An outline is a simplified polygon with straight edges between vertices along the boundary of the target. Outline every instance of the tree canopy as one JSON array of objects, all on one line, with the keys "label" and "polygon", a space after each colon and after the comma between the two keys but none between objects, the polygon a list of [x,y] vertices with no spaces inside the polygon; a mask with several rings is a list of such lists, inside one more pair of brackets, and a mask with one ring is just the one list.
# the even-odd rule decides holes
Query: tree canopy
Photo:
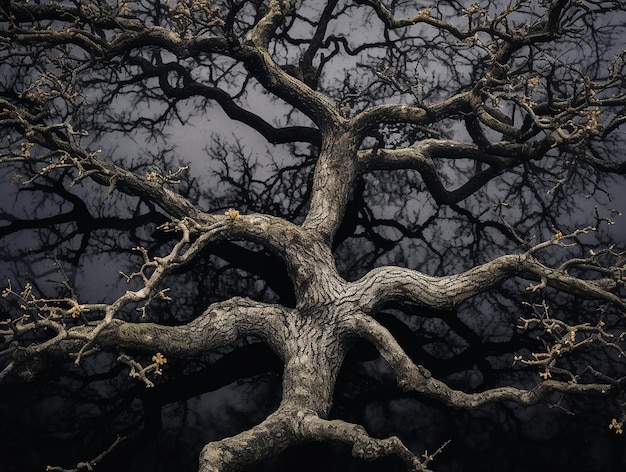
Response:
[{"label": "tree canopy", "polygon": [[[0,329],[0,395],[8,420],[4,433],[20,464],[16,423],[39,424],[54,411],[53,403],[71,399],[75,424],[56,427],[56,439],[88,431],[68,464],[55,448],[31,438],[51,470],[90,470],[140,448],[162,424],[166,407],[235,384],[249,387],[248,401],[261,402],[258,392],[277,386],[271,402],[240,419],[223,415],[237,430],[210,436],[201,414],[191,422],[204,440],[195,452],[201,472],[271,467],[271,458],[310,441],[343,444],[358,461],[390,460],[402,470],[469,470],[455,445],[463,440],[436,424],[487,411],[495,423],[523,421],[538,403],[583,416],[592,409],[590,429],[605,441],[599,457],[589,455],[600,469],[626,464],[613,445],[625,422],[626,233],[619,217],[624,207],[626,93],[625,8],[620,1],[552,0],[539,1],[273,0],[8,1],[0,3],[0,174],[3,196],[0,205],[0,260],[5,282]],[[368,424],[369,412],[384,399],[416,416],[416,437]],[[551,451],[560,462],[563,450]]]}]

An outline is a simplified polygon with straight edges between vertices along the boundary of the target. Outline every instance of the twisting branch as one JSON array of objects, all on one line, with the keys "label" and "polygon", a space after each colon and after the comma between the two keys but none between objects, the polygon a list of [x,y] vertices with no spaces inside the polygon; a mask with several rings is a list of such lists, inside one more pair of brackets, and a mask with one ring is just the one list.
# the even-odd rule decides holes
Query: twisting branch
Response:
[{"label": "twisting branch", "polygon": [[606,394],[612,388],[611,384],[596,383],[592,384],[583,384],[550,380],[545,380],[541,382],[533,389],[529,391],[512,387],[501,387],[490,389],[477,393],[470,394],[450,388],[443,382],[434,378],[430,372],[421,365],[415,365],[386,328],[382,326],[370,317],[365,315],[356,315],[353,319],[347,322],[352,325],[354,332],[358,333],[373,344],[395,372],[398,384],[401,389],[418,393],[454,408],[475,408],[482,405],[495,402],[510,401],[526,406],[535,404],[551,393],[555,392],[585,394]]},{"label": "twisting branch", "polygon": [[408,449],[398,437],[394,436],[384,439],[377,439],[370,436],[362,426],[339,420],[326,420],[310,414],[304,417],[299,432],[304,435],[307,439],[316,441],[327,440],[352,444],[352,456],[365,460],[370,461],[392,455],[398,456],[405,464],[408,471],[419,472],[428,472],[427,463],[432,461],[437,454],[443,450],[443,446],[433,454],[424,454],[423,459],[419,458]]},{"label": "twisting branch", "polygon": [[[132,245],[140,261],[122,274],[130,289],[107,303],[89,303],[89,289],[20,283],[20,289],[9,286],[2,294],[13,302],[11,315],[0,321],[0,380],[32,379],[50,362],[80,361],[97,352],[111,353],[121,371],[159,393],[156,379],[183,358],[185,372],[212,360],[216,349],[238,358],[251,352],[238,347],[252,338],[268,346],[283,364],[281,406],[255,427],[205,445],[200,455],[201,472],[242,469],[305,441],[338,441],[350,445],[355,456],[367,460],[395,455],[412,471],[427,471],[435,454],[413,452],[396,437],[380,439],[357,424],[329,418],[339,372],[356,340],[369,341],[394,370],[399,388],[443,406],[470,409],[498,401],[531,406],[556,392],[612,398],[618,406],[609,430],[621,435],[625,419],[623,367],[612,358],[624,356],[625,253],[605,241],[616,238],[597,214],[594,228],[572,222],[569,212],[580,203],[564,194],[571,189],[601,204],[605,174],[626,174],[623,149],[625,55],[618,50],[624,11],[619,2],[521,1],[502,6],[441,2],[421,11],[409,2],[374,0],[307,2],[287,0],[102,2],[0,2],[0,125],[3,135],[0,165],[25,186],[12,209],[2,201],[0,236],[10,243],[24,234],[38,243],[37,256],[73,250],[74,226],[86,227],[80,253],[125,255]],[[233,154],[221,136],[206,138],[205,131],[220,133],[228,127],[211,112],[214,104],[253,134],[257,167],[239,150]],[[431,328],[419,323],[431,316],[443,325],[440,339],[463,338],[447,348],[453,357],[438,356],[433,344],[403,349],[404,336],[413,341]],[[443,376],[451,364],[457,373],[475,364],[485,378],[482,388],[451,388]],[[481,334],[480,317],[493,324],[508,302],[523,313],[501,329],[512,336]],[[404,331],[383,327],[381,307],[406,308],[413,308]],[[103,227],[91,215],[142,215],[146,206],[156,218]],[[270,277],[285,283],[291,309],[269,301],[279,298]],[[552,310],[575,297],[583,299],[580,316]],[[217,160],[226,170],[208,175],[196,163]],[[97,205],[89,192],[96,186],[113,204]],[[14,251],[35,267],[42,262],[20,246]],[[511,363],[515,374],[533,376],[507,387]],[[22,195],[42,195],[21,214]],[[587,361],[588,351],[601,352],[606,363]],[[178,375],[170,375],[162,385],[177,389]],[[170,301],[171,318],[154,307]],[[72,470],[90,470],[103,455]],[[194,320],[172,327],[172,321],[191,314]],[[76,257],[75,276],[89,275]],[[500,366],[488,366],[492,348]],[[510,205],[512,217],[504,224],[504,209]],[[232,136],[241,142],[247,139],[236,128]],[[194,140],[189,124],[202,129]],[[184,135],[180,144],[167,133]],[[262,167],[263,151],[272,163]],[[519,289],[518,278],[531,284]],[[527,242],[536,233],[539,244]],[[423,182],[410,181],[417,172]]]},{"label": "twisting branch", "polygon": [[531,280],[540,280],[540,285],[532,285],[527,289],[533,291],[546,286],[554,287],[571,294],[610,302],[620,309],[626,311],[626,301],[611,291],[624,281],[618,268],[611,269],[613,278],[587,280],[569,275],[566,270],[549,268],[534,257],[535,252],[550,246],[561,245],[564,239],[577,236],[578,231],[566,236],[559,233],[549,240],[538,244],[524,254],[503,256],[459,274],[440,277],[428,276],[417,271],[396,267],[382,267],[372,270],[361,279],[353,284],[355,290],[363,294],[361,305],[364,311],[371,312],[377,307],[393,301],[407,301],[437,309],[451,309],[473,296],[489,289],[512,277],[521,277]]},{"label": "twisting branch", "polygon": [[[369,172],[377,170],[414,169],[420,173],[428,190],[438,204],[450,204],[459,202],[483,187],[488,182],[505,170],[514,167],[522,165],[530,160],[540,159],[547,149],[539,145],[515,144],[494,145],[488,151],[480,149],[477,145],[449,140],[435,139],[424,139],[410,148],[389,150],[381,149],[359,152],[359,161],[362,172]],[[458,188],[451,190],[446,189],[437,171],[435,163],[436,159],[471,159],[477,162],[490,165],[486,169],[477,171],[474,175],[470,176],[464,184]]]},{"label": "twisting branch", "polygon": [[[145,318],[147,307],[155,297],[167,300],[166,290],[158,287],[167,273],[191,260],[207,244],[229,226],[227,220],[222,221],[210,226],[192,242],[191,233],[197,231],[197,225],[189,219],[166,225],[168,230],[182,233],[181,238],[166,256],[149,259],[145,249],[138,248],[143,255],[143,263],[139,271],[125,277],[129,281],[136,277],[141,278],[143,287],[135,291],[128,291],[110,304],[83,304],[72,298],[54,299],[46,299],[35,296],[29,283],[21,293],[14,292],[10,285],[3,292],[3,297],[17,296],[22,308],[28,312],[18,318],[2,323],[6,325],[1,334],[19,339],[36,330],[47,327],[57,334],[44,342],[38,342],[27,347],[26,352],[33,354],[42,352],[60,343],[67,338],[80,339],[83,343],[76,355],[75,364],[80,363],[81,359],[96,343],[99,335],[110,325],[119,311],[129,304],[144,303],[139,309]],[[102,316],[77,328],[67,328],[63,320],[88,316],[99,312]]]},{"label": "twisting branch", "polygon": [[[577,351],[593,345],[601,346],[607,350],[615,352],[618,358],[626,357],[626,353],[622,345],[625,335],[622,331],[618,336],[611,331],[603,319],[599,319],[595,325],[588,323],[577,323],[567,322],[551,316],[549,304],[544,300],[539,304],[525,304],[533,310],[532,316],[520,318],[521,325],[517,329],[527,331],[537,327],[544,330],[543,340],[544,352],[533,352],[529,358],[521,355],[514,356],[514,362],[542,368],[543,372],[538,375],[545,379],[551,378],[554,374],[563,375],[570,378],[572,382],[577,382],[577,376],[565,369],[560,368],[557,364],[559,360],[565,358]],[[606,377],[598,376],[603,381],[607,381]]]}]

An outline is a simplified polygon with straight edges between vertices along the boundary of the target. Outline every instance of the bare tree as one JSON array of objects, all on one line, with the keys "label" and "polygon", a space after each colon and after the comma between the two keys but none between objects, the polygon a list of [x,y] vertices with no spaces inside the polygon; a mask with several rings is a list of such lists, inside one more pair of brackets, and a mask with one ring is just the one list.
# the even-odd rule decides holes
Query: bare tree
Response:
[{"label": "bare tree", "polygon": [[[35,381],[48,367],[72,360],[75,372],[107,352],[115,358],[108,366],[153,387],[175,361],[213,363],[210,352],[227,353],[221,360],[243,368],[235,353],[256,348],[241,340],[257,339],[280,359],[280,369],[265,351],[266,369],[282,372],[281,404],[256,426],[205,445],[200,454],[200,472],[243,469],[305,441],[332,441],[348,444],[354,456],[368,460],[397,455],[409,470],[427,471],[436,453],[412,450],[397,437],[375,438],[360,424],[331,416],[336,380],[350,350],[364,342],[385,360],[401,392],[454,409],[472,410],[488,404],[555,402],[555,396],[592,397],[613,413],[602,425],[620,435],[626,415],[622,399],[625,292],[624,237],[612,229],[619,209],[610,197],[624,185],[623,130],[626,100],[623,40],[626,15],[620,1],[477,2],[353,1],[100,1],[2,2],[0,120],[4,133],[0,158],[7,190],[2,212],[3,266],[14,271],[5,290],[0,381]],[[87,265],[122,274],[115,284],[97,286],[84,279]],[[124,441],[117,440],[99,456],[73,470],[89,469]]]}]

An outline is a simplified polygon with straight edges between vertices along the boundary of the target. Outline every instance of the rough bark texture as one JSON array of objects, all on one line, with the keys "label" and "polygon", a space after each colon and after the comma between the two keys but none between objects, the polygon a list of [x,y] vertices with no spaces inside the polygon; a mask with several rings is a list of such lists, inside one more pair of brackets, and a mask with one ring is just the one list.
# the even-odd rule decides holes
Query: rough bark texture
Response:
[{"label": "rough bark texture", "polygon": [[[39,4],[3,2],[1,52],[14,62],[21,52],[34,60],[61,45],[77,56],[82,68],[130,67],[125,86],[156,79],[158,93],[171,105],[194,96],[216,102],[230,117],[254,129],[270,142],[305,142],[317,147],[307,211],[300,224],[269,214],[241,214],[235,207],[224,214],[205,211],[171,188],[166,176],[145,177],[85,147],[71,121],[81,70],[33,86],[17,95],[4,83],[0,98],[0,125],[9,131],[10,143],[0,158],[5,165],[22,164],[31,173],[29,182],[44,181],[53,170],[69,171],[75,182],[90,180],[109,189],[112,195],[138,197],[169,218],[165,228],[175,241],[167,254],[157,257],[143,249],[144,264],[132,277],[142,283],[108,304],[70,298],[50,299],[11,289],[6,294],[20,298],[25,311],[3,322],[2,377],[37,375],[37,360],[83,359],[99,351],[114,352],[148,385],[150,369],[160,369],[159,357],[148,371],[130,355],[159,353],[169,359],[191,359],[249,336],[268,344],[283,362],[281,403],[277,410],[254,428],[205,445],[199,457],[200,472],[240,470],[304,441],[336,441],[351,444],[354,456],[369,460],[397,454],[411,471],[428,471],[432,456],[407,449],[398,438],[374,439],[362,426],[329,418],[337,376],[349,350],[360,339],[371,343],[394,371],[400,388],[455,408],[474,408],[488,403],[508,401],[530,406],[555,392],[603,396],[621,382],[598,375],[594,381],[578,381],[577,372],[557,378],[555,350],[522,361],[546,375],[530,390],[505,385],[471,393],[452,388],[412,360],[376,316],[383,307],[402,304],[444,312],[511,280],[525,279],[532,291],[548,288],[585,299],[602,301],[607,310],[625,313],[623,257],[616,248],[596,249],[591,257],[566,257],[569,262],[542,262],[541,251],[566,248],[596,228],[584,228],[529,243],[504,223],[493,223],[511,240],[520,242],[517,252],[491,257],[467,270],[435,276],[397,265],[376,267],[350,282],[339,274],[333,252],[359,177],[377,171],[416,170],[437,205],[456,206],[508,170],[533,168],[557,157],[571,155],[590,172],[609,172],[622,178],[626,164],[594,150],[590,142],[620,128],[626,96],[621,69],[592,78],[581,76],[581,89],[545,93],[546,103],[532,103],[535,76],[518,67],[521,52],[559,39],[581,11],[578,2],[546,2],[532,24],[517,24],[515,8],[503,6],[495,15],[476,6],[458,14],[458,22],[446,20],[438,9],[425,9],[400,18],[379,0],[360,1],[338,7],[331,1],[314,21],[312,37],[297,60],[282,65],[277,44],[301,2],[270,0],[264,8],[252,3],[179,2],[175,7],[157,6],[169,20],[151,25],[131,3],[109,8],[104,4]],[[421,31],[438,42],[439,36],[471,46],[489,40],[488,53],[472,85],[444,94],[434,88],[429,102],[415,95],[413,103],[357,105],[346,111],[317,85],[323,68],[333,50],[353,51],[348,41],[326,32],[333,15],[352,11],[384,26],[389,44]],[[166,297],[164,277],[190,264],[213,246],[232,241],[245,241],[260,245],[283,262],[296,295],[293,308],[237,297],[214,303],[190,322],[177,326],[130,320],[119,315],[128,306],[141,306]],[[220,89],[216,80],[194,75],[194,63],[205,64],[225,56],[270,94],[306,117],[309,124],[272,125],[237,102],[237,93]],[[467,142],[441,137],[421,137],[408,146],[390,144],[377,135],[384,125],[408,125],[429,129],[447,118],[466,125]],[[620,351],[598,317],[595,323],[562,322],[561,332],[588,333],[592,341]],[[473,161],[465,182],[451,190],[436,162],[442,159]],[[595,110],[607,109],[608,122],[598,126]],[[25,227],[15,218],[0,230],[15,231]],[[393,78],[377,70],[381,82],[393,85]],[[578,345],[559,340],[563,352]],[[346,93],[346,103],[366,94]],[[547,327],[551,319],[537,317],[532,320]],[[61,112],[49,104],[65,99]],[[244,3],[256,13],[244,18]],[[513,110],[493,108],[506,101]],[[48,334],[42,341],[34,335],[43,330]]]}]

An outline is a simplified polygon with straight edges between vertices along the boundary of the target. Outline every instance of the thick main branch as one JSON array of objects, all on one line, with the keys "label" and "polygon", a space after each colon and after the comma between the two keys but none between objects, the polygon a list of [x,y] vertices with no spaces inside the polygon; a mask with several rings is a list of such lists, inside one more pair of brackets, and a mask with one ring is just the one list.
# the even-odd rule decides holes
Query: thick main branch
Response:
[{"label": "thick main branch", "polygon": [[565,272],[545,266],[529,254],[503,256],[459,274],[440,277],[434,277],[409,269],[389,266],[374,269],[353,285],[357,293],[362,293],[361,304],[364,311],[370,313],[378,307],[391,302],[405,301],[438,309],[451,309],[473,296],[498,285],[509,278],[517,277],[541,281],[564,292],[579,296],[607,301],[626,311],[626,301],[608,290],[611,285],[610,281],[586,280],[571,276]]}]

